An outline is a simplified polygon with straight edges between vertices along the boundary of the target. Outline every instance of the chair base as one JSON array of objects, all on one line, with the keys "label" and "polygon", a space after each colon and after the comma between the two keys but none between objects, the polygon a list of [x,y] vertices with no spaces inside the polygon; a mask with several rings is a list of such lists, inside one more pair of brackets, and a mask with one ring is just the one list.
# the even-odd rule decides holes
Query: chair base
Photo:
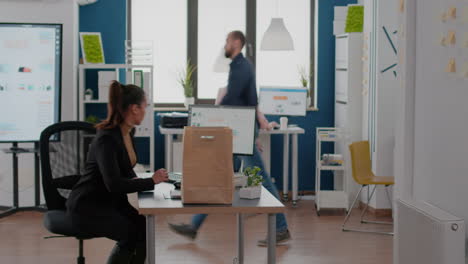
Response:
[{"label": "chair base", "polygon": [[[345,232],[353,232],[368,233],[386,235],[394,235],[394,233],[392,232],[374,231],[370,230],[356,229],[346,228],[346,224],[350,217],[355,204],[359,198],[364,187],[370,187],[367,185],[362,185],[351,206],[350,209],[346,215],[345,219],[342,226],[342,231]],[[367,211],[369,203],[373,196],[375,192],[376,186],[375,186],[370,196],[368,195],[367,203],[365,208],[361,214],[361,221],[359,221],[363,224],[374,224],[393,225],[393,222],[375,221],[364,220],[364,217]],[[388,193],[388,189],[386,189],[387,194],[390,202],[391,202],[390,197]],[[387,184],[385,187],[388,188]]]},{"label": "chair base", "polygon": [[369,230],[353,229],[352,229],[342,228],[342,231],[345,232],[355,232],[366,233],[377,234],[393,236],[395,234],[392,232],[374,231]]},{"label": "chair base", "polygon": [[366,224],[374,224],[389,225],[393,225],[393,222],[379,221],[375,221],[361,220],[361,223]]},{"label": "chair base", "polygon": [[[78,239],[79,243],[78,251],[77,264],[85,264],[84,249],[84,244],[83,239]],[[54,236],[50,236],[44,237],[44,239],[59,238],[68,238],[73,236],[60,235],[56,235]]]}]

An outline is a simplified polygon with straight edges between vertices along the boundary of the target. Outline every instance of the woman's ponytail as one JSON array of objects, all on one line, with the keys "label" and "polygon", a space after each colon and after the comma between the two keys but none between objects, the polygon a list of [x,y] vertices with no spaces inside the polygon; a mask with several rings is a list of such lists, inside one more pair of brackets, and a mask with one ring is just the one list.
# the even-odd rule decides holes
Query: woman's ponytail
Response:
[{"label": "woman's ponytail", "polygon": [[109,93],[108,112],[106,120],[105,120],[95,126],[98,129],[110,129],[114,128],[118,126],[124,121],[125,117],[124,115],[129,105],[134,104],[139,104],[144,101],[145,94],[143,90],[137,86],[133,85],[123,85],[114,79],[110,85]]}]

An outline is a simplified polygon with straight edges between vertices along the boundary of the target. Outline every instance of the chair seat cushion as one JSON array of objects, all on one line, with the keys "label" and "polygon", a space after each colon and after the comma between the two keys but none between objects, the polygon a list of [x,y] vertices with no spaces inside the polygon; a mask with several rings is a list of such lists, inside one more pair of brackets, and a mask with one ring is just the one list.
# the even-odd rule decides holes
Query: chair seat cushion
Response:
[{"label": "chair seat cushion", "polygon": [[46,212],[44,216],[44,225],[47,230],[55,234],[63,235],[68,236],[72,236],[76,237],[80,239],[88,239],[94,237],[83,233],[77,228],[73,225],[70,217],[65,211],[57,210],[52,210]]},{"label": "chair seat cushion", "polygon": [[394,185],[394,177],[392,176],[373,176],[375,177],[371,177],[366,184],[371,185]]}]

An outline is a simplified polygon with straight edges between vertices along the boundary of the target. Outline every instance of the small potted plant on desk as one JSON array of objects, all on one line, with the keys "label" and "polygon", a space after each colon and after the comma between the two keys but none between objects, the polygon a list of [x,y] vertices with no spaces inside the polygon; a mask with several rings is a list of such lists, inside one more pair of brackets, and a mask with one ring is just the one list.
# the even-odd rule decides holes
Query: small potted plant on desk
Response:
[{"label": "small potted plant on desk", "polygon": [[260,198],[261,194],[261,188],[263,180],[262,176],[258,174],[261,170],[259,167],[249,168],[251,167],[244,169],[244,174],[247,178],[247,181],[246,186],[242,187],[239,192],[240,198],[247,199],[256,199]]},{"label": "small potted plant on desk", "polygon": [[192,80],[193,75],[196,70],[196,66],[192,64],[191,63],[189,59],[187,62],[186,68],[180,73],[179,78],[179,82],[182,86],[184,90],[185,101],[184,104],[187,109],[188,109],[189,105],[193,105],[195,103],[195,99],[193,93],[194,88],[193,79]]}]

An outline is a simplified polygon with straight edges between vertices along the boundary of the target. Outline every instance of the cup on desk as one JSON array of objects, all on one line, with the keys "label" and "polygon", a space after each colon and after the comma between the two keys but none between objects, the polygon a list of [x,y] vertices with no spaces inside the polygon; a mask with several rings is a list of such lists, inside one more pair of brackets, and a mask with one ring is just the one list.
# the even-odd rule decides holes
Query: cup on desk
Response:
[{"label": "cup on desk", "polygon": [[280,120],[280,129],[282,130],[286,130],[288,127],[288,118],[286,117],[281,117]]}]

